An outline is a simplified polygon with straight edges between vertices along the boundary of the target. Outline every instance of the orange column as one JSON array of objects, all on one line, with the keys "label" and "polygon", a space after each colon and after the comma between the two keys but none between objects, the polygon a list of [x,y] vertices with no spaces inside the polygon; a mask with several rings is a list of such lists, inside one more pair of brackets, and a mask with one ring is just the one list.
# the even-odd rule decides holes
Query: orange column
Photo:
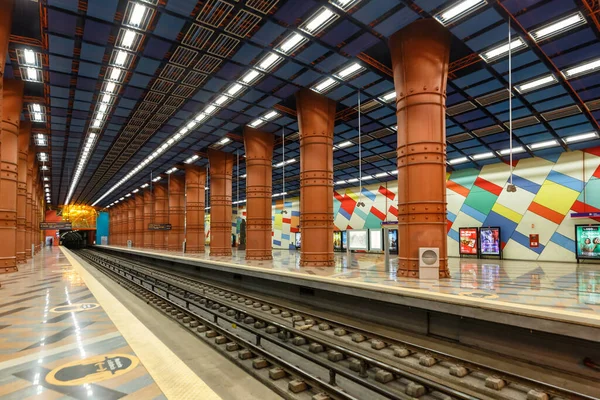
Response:
[{"label": "orange column", "polygon": [[0,151],[0,241],[0,272],[8,272],[17,271],[16,249],[17,197],[17,174],[18,152],[18,137],[20,117],[23,106],[23,93],[24,85],[23,81],[3,79],[3,97],[2,104],[3,110],[0,137],[1,146]]},{"label": "orange column", "polygon": [[32,169],[31,192],[30,226],[31,232],[29,247],[33,246],[35,253],[35,246],[37,242],[37,238],[36,236],[39,226],[35,227],[36,221],[36,185],[38,178],[39,171],[39,167],[34,150],[33,155],[34,159]]},{"label": "orange column", "polygon": [[115,240],[113,244],[119,246],[121,245],[121,234],[120,230],[121,224],[121,217],[122,203],[119,203],[115,208],[115,222],[114,226],[115,230]]},{"label": "orange column", "polygon": [[17,186],[17,224],[16,251],[17,263],[26,263],[26,224],[27,194],[27,180],[28,158],[28,153],[30,145],[31,127],[31,122],[22,122],[20,125],[18,140]]},{"label": "orange column", "polygon": [[167,231],[168,241],[168,250],[173,251],[181,251],[183,247],[184,227],[184,212],[185,208],[184,204],[185,178],[182,176],[170,174],[168,180],[168,195],[169,217],[169,224],[171,224],[171,230]]},{"label": "orange column", "polygon": [[132,241],[132,246],[135,246],[135,201],[133,197],[129,197],[127,201],[127,231],[126,246],[128,241]]},{"label": "orange column", "polygon": [[246,223],[246,260],[272,260],[272,162],[274,139],[272,134],[260,131],[247,126],[244,129],[244,140],[246,160],[246,206],[247,210]]},{"label": "orange column", "polygon": [[33,172],[36,154],[35,151],[35,147],[30,145],[27,156],[27,166],[26,189],[26,209],[25,213],[26,223],[26,231],[24,247],[25,254],[27,259],[31,258],[31,247],[33,240],[32,206],[33,176]]},{"label": "orange column", "polygon": [[390,37],[390,46],[396,95],[397,121],[398,213],[400,246],[398,276],[419,277],[419,247],[440,248],[439,273],[440,278],[449,277],[447,262],[446,211],[446,153],[445,120],[446,89],[450,47],[450,36],[446,28],[433,19],[417,20]]},{"label": "orange column", "polygon": [[[167,184],[159,182],[154,184],[154,194],[155,198],[154,207],[154,223],[159,224],[167,224],[169,220],[168,207],[168,203]],[[161,250],[167,250],[166,236],[165,231],[154,231],[154,249]]]},{"label": "orange column", "polygon": [[134,247],[143,247],[144,229],[144,201],[143,194],[138,192],[135,196],[134,199],[135,204],[134,211],[135,226],[134,233]]},{"label": "orange column", "polygon": [[154,202],[155,204],[154,194],[151,189],[146,189],[143,193],[144,210],[143,217],[143,247],[151,249],[154,248],[154,231],[150,231],[148,228],[149,224],[154,223]]},{"label": "orange column", "polygon": [[189,165],[185,167],[185,187],[186,195],[185,199],[186,219],[186,252],[191,253],[205,253],[204,233],[205,195],[206,171],[204,167]]},{"label": "orange column", "polygon": [[231,243],[232,211],[232,180],[233,158],[231,154],[209,148],[208,153],[210,169],[209,168],[210,180],[210,213],[211,217],[210,240],[210,255],[219,256],[232,256]]},{"label": "orange column", "polygon": [[336,105],[334,101],[309,89],[302,89],[296,95],[296,100],[300,137],[300,211],[301,249],[300,266],[334,266],[333,239],[333,133]]}]

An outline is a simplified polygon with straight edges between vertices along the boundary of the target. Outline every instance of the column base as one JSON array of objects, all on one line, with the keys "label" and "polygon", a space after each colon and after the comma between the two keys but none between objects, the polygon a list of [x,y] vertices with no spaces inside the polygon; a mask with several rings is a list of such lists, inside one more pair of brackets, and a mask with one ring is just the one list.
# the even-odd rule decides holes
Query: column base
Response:
[{"label": "column base", "polygon": [[333,258],[329,259],[322,259],[321,257],[317,258],[307,257],[305,258],[301,256],[300,260],[299,265],[303,267],[331,267],[335,266],[335,261]]},{"label": "column base", "polygon": [[204,254],[205,252],[205,250],[203,249],[186,249],[186,254]]},{"label": "column base", "polygon": [[0,274],[10,273],[14,272],[18,272],[18,267],[16,266],[9,266],[5,267],[0,267]]},{"label": "column base", "polygon": [[16,260],[17,264],[22,264],[27,262],[26,256],[24,252],[21,252],[16,254]]},{"label": "column base", "polygon": [[212,248],[209,254],[211,256],[232,256],[232,252],[231,249],[227,250],[222,250],[216,249],[218,250],[212,250]]},{"label": "column base", "polygon": [[253,260],[262,261],[273,260],[272,252],[268,251],[257,251],[251,252],[250,250],[246,250],[246,254],[245,259],[248,260]]},{"label": "column base", "polygon": [[[419,270],[398,269],[397,274],[398,277],[402,277],[413,278],[419,279]],[[439,278],[441,279],[446,278],[450,278],[450,274],[449,269],[445,268],[439,270]]]}]

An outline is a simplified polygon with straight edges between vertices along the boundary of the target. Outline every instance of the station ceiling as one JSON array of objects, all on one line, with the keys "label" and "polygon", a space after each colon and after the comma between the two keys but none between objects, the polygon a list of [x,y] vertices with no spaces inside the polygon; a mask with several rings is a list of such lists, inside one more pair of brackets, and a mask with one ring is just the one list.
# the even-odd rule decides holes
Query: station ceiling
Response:
[{"label": "station ceiling", "polygon": [[91,0],[45,0],[41,1],[16,1],[5,77],[26,80],[25,106],[22,118],[33,120],[38,152],[46,154],[50,204],[79,203],[106,207],[160,175],[187,162],[205,166],[207,148],[218,148],[236,155],[233,183],[234,201],[245,199],[242,127],[250,125],[277,135],[273,175],[275,196],[285,192],[290,196],[299,190],[299,144],[294,95],[302,87],[311,87],[337,102],[334,142],[334,179],[336,188],[365,184],[395,180],[396,140],[395,97],[387,39],[394,33],[419,18],[436,18],[451,31],[452,41],[446,115],[448,170],[475,167],[508,160],[509,136],[508,48],[509,22],[512,48],[513,159],[536,156],[555,159],[564,151],[600,146],[600,5],[598,0]]}]

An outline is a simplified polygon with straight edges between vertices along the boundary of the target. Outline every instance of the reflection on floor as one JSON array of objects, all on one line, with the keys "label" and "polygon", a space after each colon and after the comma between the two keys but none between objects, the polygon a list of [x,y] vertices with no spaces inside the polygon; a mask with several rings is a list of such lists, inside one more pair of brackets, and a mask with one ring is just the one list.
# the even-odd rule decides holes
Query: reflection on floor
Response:
[{"label": "reflection on floor", "polygon": [[[427,281],[396,277],[397,259],[392,256],[388,268],[384,265],[384,257],[380,254],[353,253],[349,261],[345,253],[335,253],[335,267],[299,267],[300,252],[295,251],[273,250],[273,261],[245,261],[245,252],[234,249],[233,257],[210,257],[206,248],[207,254],[185,254],[185,257],[210,260],[266,269],[333,278],[356,282],[362,282],[397,287],[419,289],[452,295],[503,301],[523,305],[549,307],[556,311],[560,310],[591,315],[600,315],[600,264],[586,264],[484,259],[449,258],[450,278],[437,281]],[[142,251],[163,253],[182,256],[182,252],[172,252],[159,250],[137,249]]]},{"label": "reflection on floor", "polygon": [[148,399],[164,399],[164,395],[79,276],[58,248],[46,248],[26,264],[20,265],[18,272],[0,276],[0,393],[0,399],[38,398],[43,399],[118,399],[129,395],[133,398]]}]

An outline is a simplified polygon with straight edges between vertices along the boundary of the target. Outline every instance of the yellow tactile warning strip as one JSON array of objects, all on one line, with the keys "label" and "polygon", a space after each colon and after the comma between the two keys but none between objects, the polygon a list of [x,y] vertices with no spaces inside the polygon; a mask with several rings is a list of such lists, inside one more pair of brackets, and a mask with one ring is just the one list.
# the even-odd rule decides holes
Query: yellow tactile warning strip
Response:
[{"label": "yellow tactile warning strip", "polygon": [[164,394],[169,399],[191,399],[218,400],[222,399],[161,341],[100,283],[72,256],[71,252],[61,246],[61,250],[83,279],[89,289],[126,340],[143,364]]},{"label": "yellow tactile warning strip", "polygon": [[374,290],[380,292],[422,299],[471,307],[504,313],[527,316],[572,324],[576,324],[594,327],[600,327],[600,315],[586,314],[563,310],[553,309],[549,307],[519,304],[481,298],[474,298],[425,290],[401,287],[392,287],[376,283],[343,281],[333,278],[321,276],[314,276],[296,272],[280,271],[258,267],[201,258],[188,257],[145,250],[126,249],[114,247],[116,249],[133,253],[148,254],[188,261],[195,261],[213,265],[255,272],[261,272],[272,275],[330,283],[335,285]]}]

